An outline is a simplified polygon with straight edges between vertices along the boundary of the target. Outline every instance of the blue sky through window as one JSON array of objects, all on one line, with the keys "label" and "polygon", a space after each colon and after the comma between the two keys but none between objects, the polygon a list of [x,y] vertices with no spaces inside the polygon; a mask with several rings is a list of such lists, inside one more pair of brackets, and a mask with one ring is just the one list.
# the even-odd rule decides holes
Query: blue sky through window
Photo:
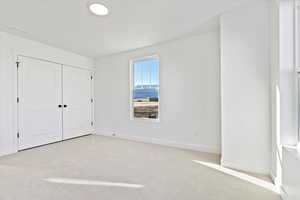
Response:
[{"label": "blue sky through window", "polygon": [[134,87],[137,88],[148,88],[152,86],[156,86],[156,88],[159,84],[159,59],[152,59],[144,61],[139,61],[134,63]]}]

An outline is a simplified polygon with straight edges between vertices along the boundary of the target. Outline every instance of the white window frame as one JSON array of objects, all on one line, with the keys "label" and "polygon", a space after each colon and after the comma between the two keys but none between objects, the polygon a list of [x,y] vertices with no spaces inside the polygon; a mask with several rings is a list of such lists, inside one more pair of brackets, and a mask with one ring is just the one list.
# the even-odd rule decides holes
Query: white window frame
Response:
[{"label": "white window frame", "polygon": [[300,45],[299,40],[300,42],[300,37],[298,33],[300,33],[300,20],[299,22],[300,14],[300,0],[295,0],[295,62],[297,71],[300,71]]},{"label": "white window frame", "polygon": [[[136,58],[130,59],[129,64],[130,70],[130,96],[129,103],[130,101],[130,120],[139,121],[156,122],[160,122],[161,111],[160,108],[161,103],[160,94],[160,78],[161,62],[160,58],[157,54],[153,54],[153,55]],[[134,82],[134,63],[144,61],[151,60],[154,59],[158,59],[159,61],[159,68],[158,72],[159,84],[158,97],[159,101],[158,110],[158,117],[157,119],[143,118],[135,118],[134,115],[133,100]]]},{"label": "white window frame", "polygon": [[300,70],[300,42],[299,44],[300,37],[298,33],[300,32],[300,23],[299,19],[300,13],[300,0],[295,0],[294,5],[295,9],[294,10],[294,44],[295,42],[294,51],[294,57],[295,67],[297,75],[296,74],[297,80],[297,85],[298,91],[297,89],[298,95],[298,135],[298,146],[300,146],[300,109],[299,105],[300,101],[300,96],[299,92],[300,88],[299,88]]}]

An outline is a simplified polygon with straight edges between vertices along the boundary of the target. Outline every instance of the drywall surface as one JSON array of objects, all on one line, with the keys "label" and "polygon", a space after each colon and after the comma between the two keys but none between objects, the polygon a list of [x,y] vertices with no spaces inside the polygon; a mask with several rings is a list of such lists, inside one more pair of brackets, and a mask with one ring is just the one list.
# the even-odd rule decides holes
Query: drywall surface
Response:
[{"label": "drywall surface", "polygon": [[[295,2],[299,3],[298,1],[288,0],[278,0],[279,10],[279,42],[280,46],[279,53],[279,61],[280,107],[277,109],[280,113],[280,120],[276,123],[280,128],[280,144],[284,145],[282,152],[282,172],[277,174],[277,178],[282,179],[282,190],[281,192],[283,199],[292,200],[300,199],[300,178],[299,174],[300,160],[300,153],[295,149],[298,142],[299,127],[299,108],[298,104],[299,98],[297,75],[296,71],[298,66],[298,60],[296,59],[298,55],[297,40],[298,35],[295,29],[295,16],[298,16],[295,12]],[[280,164],[276,166],[281,166]]]},{"label": "drywall surface", "polygon": [[3,45],[7,47],[9,49],[16,55],[21,55],[33,57],[47,60],[67,65],[76,66],[85,68],[89,68],[93,69],[95,66],[94,59],[86,57],[70,52],[56,48],[37,42],[26,39],[20,37],[5,33],[0,33],[1,34],[3,35],[4,41]]},{"label": "drywall surface", "polygon": [[282,160],[283,165],[283,169],[282,184],[283,184],[282,189],[282,195],[284,200],[296,200],[300,199],[300,175],[299,171],[300,167],[300,151],[297,151],[297,149],[288,147],[284,147],[283,150],[283,162]]},{"label": "drywall surface", "polygon": [[[115,134],[119,137],[135,140],[193,149],[210,152],[220,152],[220,139],[221,135],[220,130],[220,97],[219,50],[220,46],[219,39],[219,30],[216,28],[205,33],[166,43],[120,54],[99,58],[97,62],[96,77],[96,132],[100,135],[110,135]],[[130,120],[130,81],[129,62],[131,59],[154,55],[160,56],[160,122],[134,120]]]},{"label": "drywall surface", "polygon": [[295,40],[294,17],[294,0],[280,0],[279,23],[279,30],[280,36],[279,40],[280,44],[279,58],[280,70],[280,80],[279,78],[280,86],[280,125],[281,143],[284,145],[296,145],[298,137],[298,100],[297,83],[295,69]]},{"label": "drywall surface", "polygon": [[270,76],[270,93],[271,113],[270,111],[271,119],[271,128],[272,146],[270,174],[273,180],[279,185],[280,179],[278,178],[281,173],[281,154],[282,156],[280,137],[280,101],[279,64],[279,8],[277,0],[271,0],[270,3],[271,4],[270,9],[271,13],[270,34]]},{"label": "drywall surface", "polygon": [[266,1],[256,1],[224,13],[221,17],[221,70],[222,138],[222,164],[225,166],[252,172],[266,174],[270,173],[271,142],[270,123],[270,78],[269,27],[270,22],[269,17],[269,3]]},{"label": "drywall surface", "polygon": [[17,106],[16,102],[17,94],[17,70],[16,66],[17,56],[20,55],[28,56],[46,60],[63,64],[91,69],[93,70],[95,66],[94,59],[89,58],[78,55],[55,48],[33,41],[14,36],[9,34],[0,32],[0,86],[1,95],[0,102],[0,155],[4,155],[16,152],[18,143],[17,138]]},{"label": "drywall surface", "polygon": [[[14,120],[13,122],[14,117],[13,102],[16,102],[12,99],[13,97],[14,91],[12,79],[14,68],[8,65],[7,60],[13,58],[4,47],[5,46],[1,45],[0,50],[0,90],[1,94],[0,101],[0,155],[5,155],[16,151],[14,146],[16,146],[15,141],[16,132],[14,130]],[[3,44],[3,38],[0,34],[0,44]]]}]

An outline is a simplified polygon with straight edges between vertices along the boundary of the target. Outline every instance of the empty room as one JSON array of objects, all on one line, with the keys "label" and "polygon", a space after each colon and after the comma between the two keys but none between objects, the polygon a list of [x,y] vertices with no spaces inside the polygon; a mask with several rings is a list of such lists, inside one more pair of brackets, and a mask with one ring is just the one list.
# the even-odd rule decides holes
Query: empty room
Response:
[{"label": "empty room", "polygon": [[0,200],[214,200],[300,200],[300,0],[105,0],[0,0]]}]

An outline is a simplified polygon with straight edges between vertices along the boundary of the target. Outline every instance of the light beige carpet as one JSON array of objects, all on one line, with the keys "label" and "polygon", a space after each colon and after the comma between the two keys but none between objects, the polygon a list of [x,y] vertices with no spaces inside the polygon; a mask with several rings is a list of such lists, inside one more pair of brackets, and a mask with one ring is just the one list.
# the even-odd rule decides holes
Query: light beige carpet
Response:
[{"label": "light beige carpet", "polygon": [[198,163],[194,160],[217,164],[219,159],[217,155],[184,150],[156,145],[140,143],[98,136],[88,136],[80,138],[37,148],[0,158],[0,200],[280,200],[279,195],[269,190]]}]

